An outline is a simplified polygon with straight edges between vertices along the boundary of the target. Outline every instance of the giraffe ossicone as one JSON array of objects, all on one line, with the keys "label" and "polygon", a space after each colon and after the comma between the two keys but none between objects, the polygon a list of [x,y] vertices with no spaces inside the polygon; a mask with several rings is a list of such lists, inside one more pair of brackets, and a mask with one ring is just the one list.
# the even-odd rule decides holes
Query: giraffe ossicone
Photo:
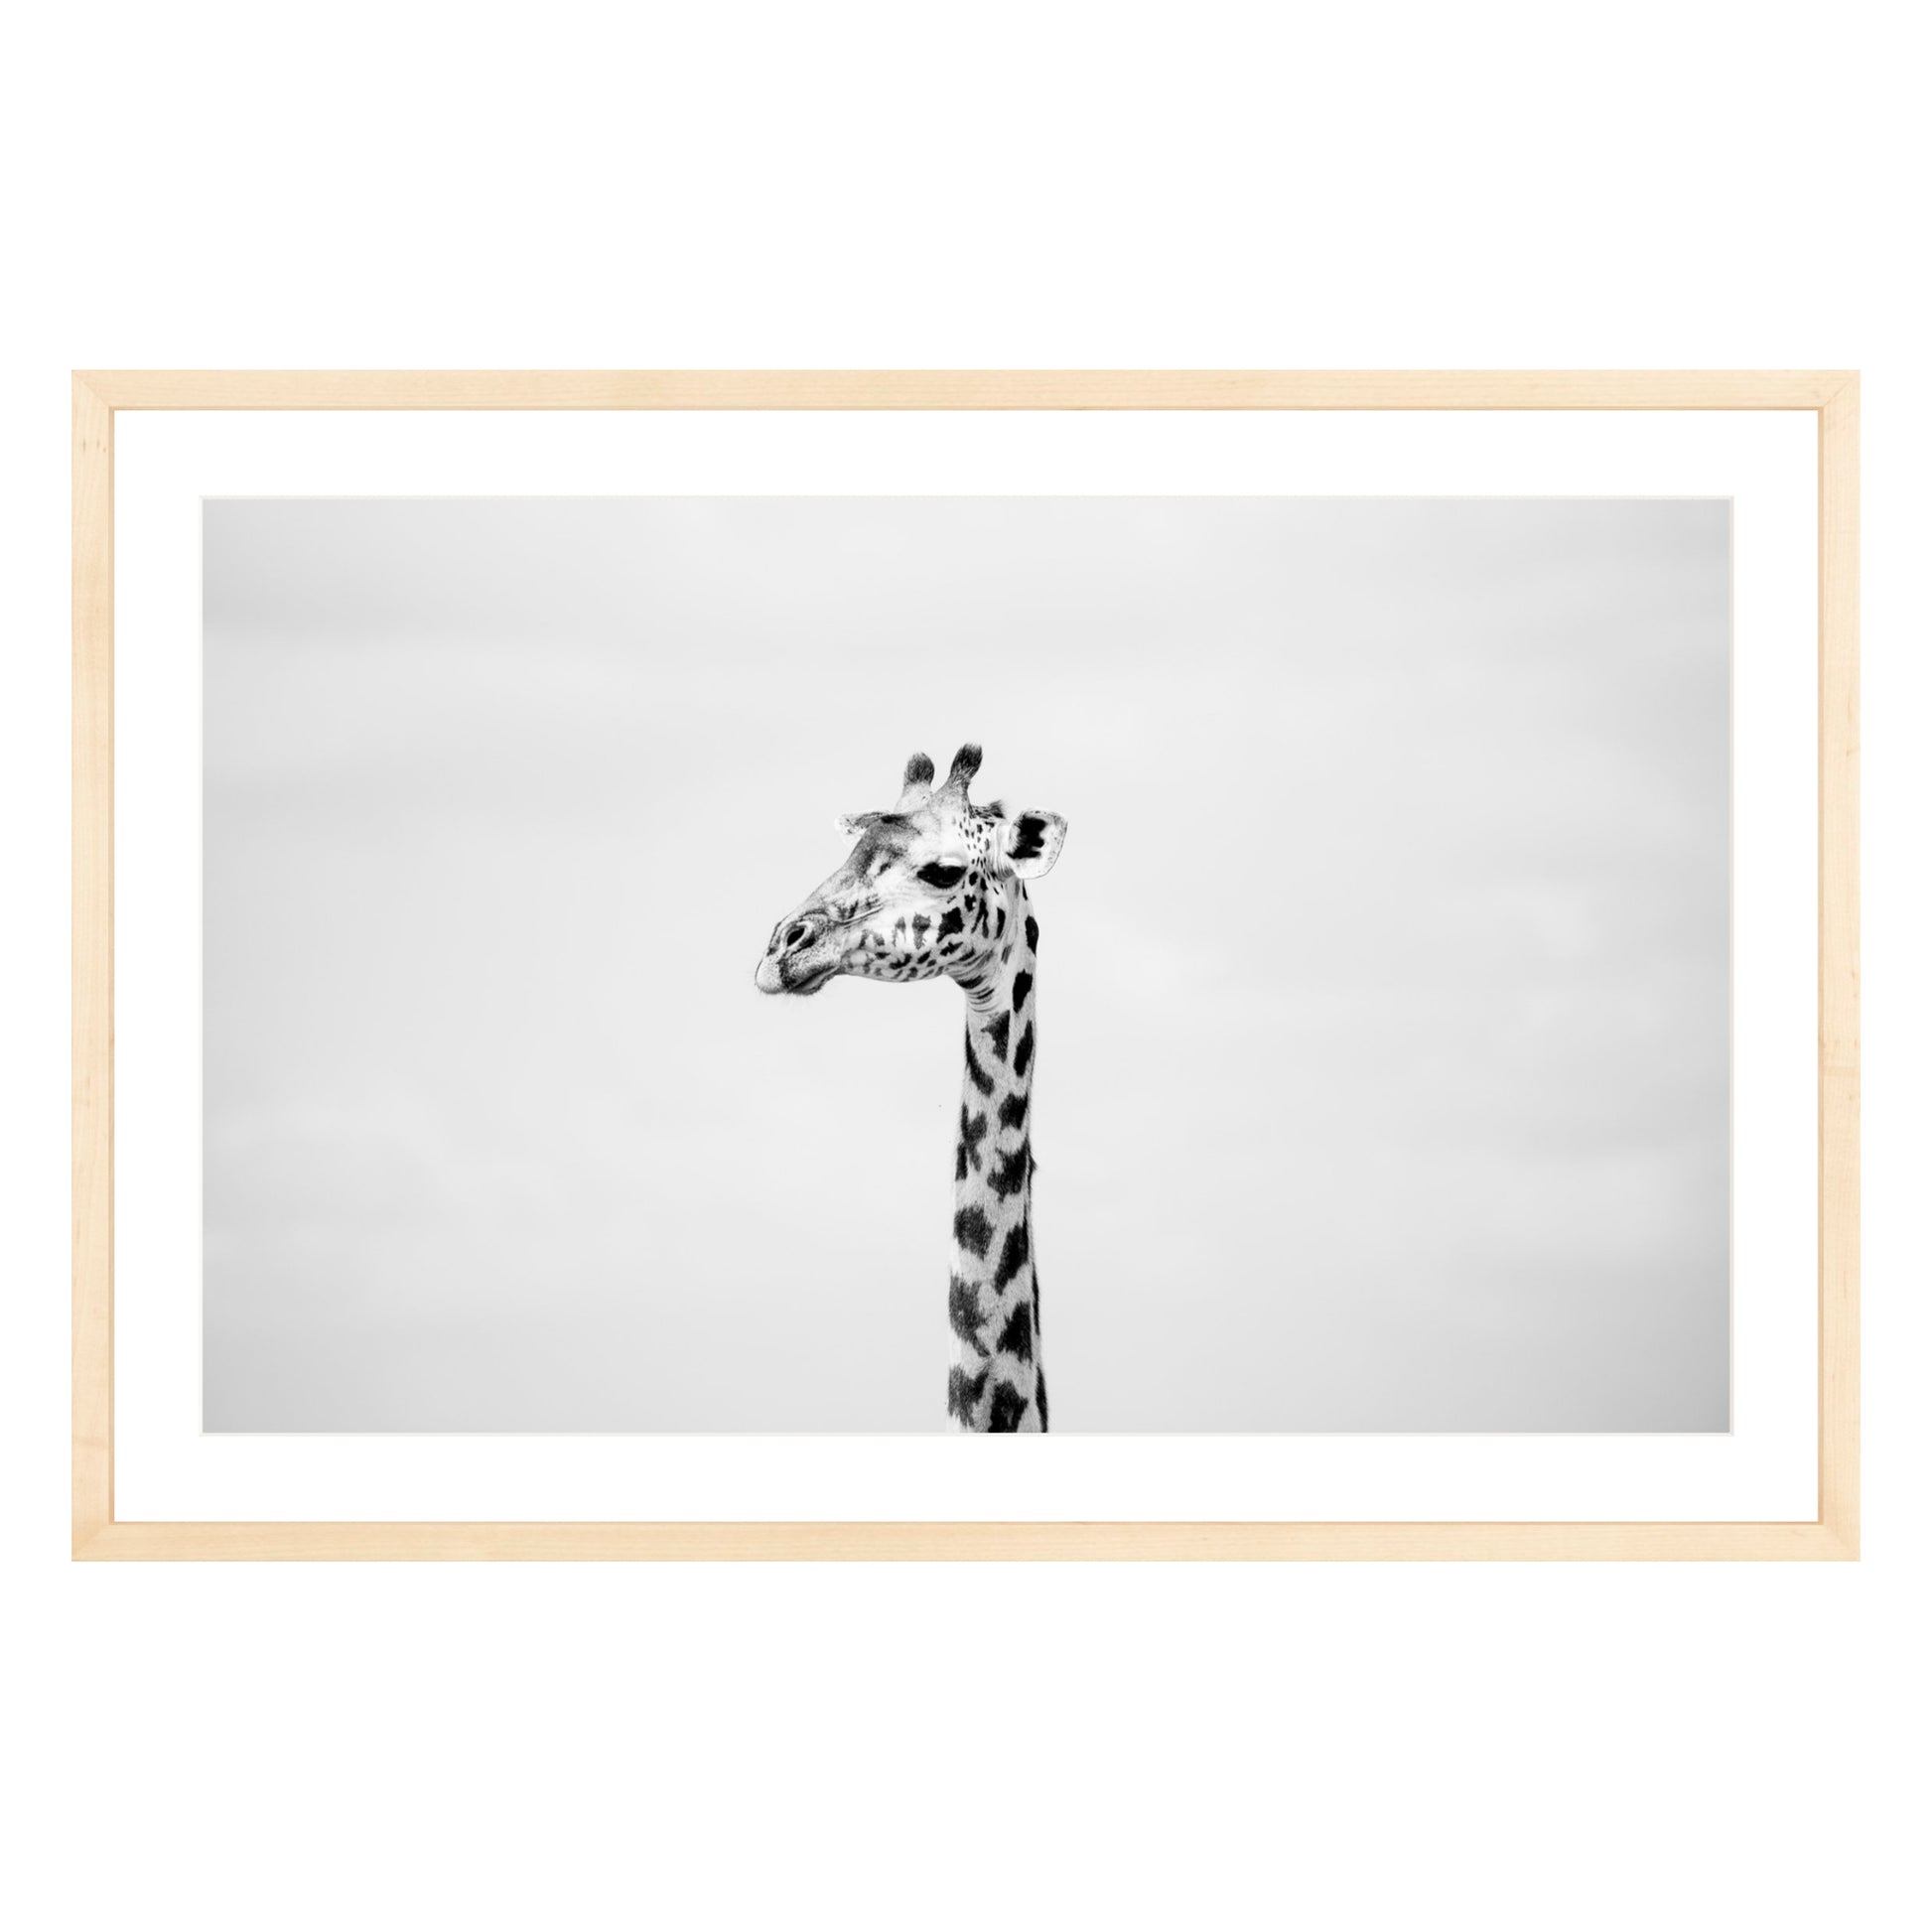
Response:
[{"label": "giraffe ossicone", "polygon": [[961,985],[967,1004],[948,1309],[952,1348],[946,1411],[955,1429],[988,1433],[1045,1431],[1047,1410],[1039,1340],[1039,1298],[1032,1231],[1031,1093],[1036,1057],[1035,992],[1037,933],[1027,885],[1052,869],[1064,839],[1066,821],[1050,811],[973,805],[968,789],[982,762],[980,748],[969,743],[958,751],[943,783],[922,752],[906,761],[897,802],[890,811],[858,813],[837,821],[855,844],[845,863],[774,926],[755,981],[765,994],[815,995],[838,976],[904,982],[949,977]]}]

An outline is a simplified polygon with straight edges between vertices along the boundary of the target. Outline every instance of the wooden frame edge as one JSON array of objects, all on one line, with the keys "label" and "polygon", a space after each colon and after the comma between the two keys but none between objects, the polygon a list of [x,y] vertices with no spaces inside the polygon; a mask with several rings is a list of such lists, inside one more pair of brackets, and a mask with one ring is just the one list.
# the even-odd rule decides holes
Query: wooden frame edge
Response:
[{"label": "wooden frame edge", "polygon": [[79,377],[112,409],[205,410],[1239,410],[1820,409],[1849,377],[1839,370],[1730,371],[835,370],[660,370],[551,371],[370,370],[292,371],[99,370]]},{"label": "wooden frame edge", "polygon": [[[1856,1561],[1860,1554],[1859,374],[1853,370],[1788,371],[95,371],[72,376],[72,1375],[71,1555],[81,1561]],[[1799,409],[1819,414],[1819,1519],[1792,1523],[138,1523],[115,1521],[113,1477],[113,417],[121,409]]]},{"label": "wooden frame edge", "polygon": [[1819,1517],[1856,1557],[1861,1545],[1861,1403],[1860,1314],[1861,1222],[1860,639],[1860,384],[1851,373],[1819,410]]},{"label": "wooden frame edge", "polygon": [[1175,1523],[1130,1522],[253,1523],[108,1524],[75,1549],[84,1561],[361,1561],[452,1562],[540,1561],[912,1561],[1231,1562],[1315,1561],[1844,1561],[1857,1553],[1823,1523]]},{"label": "wooden frame edge", "polygon": [[113,411],[91,384],[77,375],[72,382],[71,626],[71,1520],[74,1551],[93,1543],[113,1524]]}]

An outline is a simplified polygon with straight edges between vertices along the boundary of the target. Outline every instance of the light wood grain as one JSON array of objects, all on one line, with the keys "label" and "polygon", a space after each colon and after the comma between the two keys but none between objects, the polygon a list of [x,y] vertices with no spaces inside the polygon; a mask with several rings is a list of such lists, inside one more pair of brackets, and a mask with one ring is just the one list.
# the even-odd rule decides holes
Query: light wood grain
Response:
[{"label": "light wood grain", "polygon": [[1860,1547],[1861,990],[1860,985],[1860,389],[1854,376],[1836,390],[1821,412],[1819,441],[1820,600],[1819,700],[1819,1190],[1820,1516],[1853,1553]]},{"label": "light wood grain", "polygon": [[75,1547],[95,1539],[112,1518],[113,1043],[113,451],[111,411],[85,382],[72,384],[71,1015],[72,1095],[71,1144],[71,1517]]},{"label": "light wood grain", "polygon": [[1818,409],[1847,379],[1843,371],[88,371],[85,382],[113,408],[220,410],[1398,410]]},{"label": "light wood grain", "polygon": [[[73,379],[73,1027],[72,1554],[86,1561],[626,1561],[852,1560],[982,1561],[1804,1561],[1856,1559],[1859,1553],[1859,388],[1847,371],[101,371]],[[1609,1524],[982,1523],[131,1523],[113,1519],[113,414],[120,409],[1807,409],[1819,414],[1819,1518],[1805,1523]]]},{"label": "light wood grain", "polygon": [[1081,1522],[695,1522],[691,1523],[338,1523],[112,1524],[75,1553],[88,1560],[342,1561],[1842,1561],[1855,1553],[1820,1523],[1728,1524]]}]

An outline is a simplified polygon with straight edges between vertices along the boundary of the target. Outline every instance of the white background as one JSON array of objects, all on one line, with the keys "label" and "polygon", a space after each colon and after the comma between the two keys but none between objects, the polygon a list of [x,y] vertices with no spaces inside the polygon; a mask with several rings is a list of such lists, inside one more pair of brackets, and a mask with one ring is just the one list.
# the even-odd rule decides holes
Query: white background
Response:
[{"label": "white background", "polygon": [[[1642,418],[1617,414],[1219,416],[900,418],[378,417],[149,414],[124,425],[117,451],[117,1512],[132,1518],[893,1517],[1739,1520],[1801,1518],[1815,1507],[1815,877],[1812,836],[1815,754],[1815,433],[1806,416],[1718,412]],[[200,859],[198,508],[201,492],[223,495],[708,490],[734,481],[780,496],[810,485],[864,494],[889,478],[917,493],[1028,488],[1077,495],[1102,487],[1282,493],[1735,495],[1735,1189],[1751,1205],[1735,1229],[1734,1427],[1730,1434],[1054,1436],[1028,1457],[962,1457],[955,1437],[619,1435],[488,1437],[201,1434],[198,1109],[199,921],[183,914]]]},{"label": "white background", "polygon": [[[43,11],[14,33],[0,124],[11,191],[6,531],[6,1280],[16,1320],[0,1365],[9,1491],[8,1891],[42,1925],[757,1924],[977,1925],[995,1913],[1071,1923],[1888,1926],[1923,1893],[1925,1237],[1924,659],[1927,398],[1915,189],[1927,166],[1915,53],[1890,7],[1796,15],[1683,5],[1617,12],[1053,8],[924,16],[901,8],[551,10],[499,30],[474,9]],[[69,365],[197,364],[1860,365],[1866,369],[1866,1552],[1859,1568],[707,1571],[69,1569],[66,1561],[66,370]]]}]

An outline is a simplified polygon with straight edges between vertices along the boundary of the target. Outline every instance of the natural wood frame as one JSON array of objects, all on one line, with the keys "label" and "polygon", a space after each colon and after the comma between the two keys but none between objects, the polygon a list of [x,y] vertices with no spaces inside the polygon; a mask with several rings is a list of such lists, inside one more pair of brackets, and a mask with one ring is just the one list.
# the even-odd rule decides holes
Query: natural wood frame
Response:
[{"label": "natural wood frame", "polygon": [[[1855,371],[87,371],[72,377],[72,1556],[89,1560],[1844,1560],[1860,1549],[1859,521],[1859,378]],[[1819,419],[1819,1497],[1814,1521],[1753,1523],[818,1522],[780,1523],[147,1523],[116,1520],[113,1493],[113,453],[116,413],[142,410],[735,409],[1803,410]]]}]

